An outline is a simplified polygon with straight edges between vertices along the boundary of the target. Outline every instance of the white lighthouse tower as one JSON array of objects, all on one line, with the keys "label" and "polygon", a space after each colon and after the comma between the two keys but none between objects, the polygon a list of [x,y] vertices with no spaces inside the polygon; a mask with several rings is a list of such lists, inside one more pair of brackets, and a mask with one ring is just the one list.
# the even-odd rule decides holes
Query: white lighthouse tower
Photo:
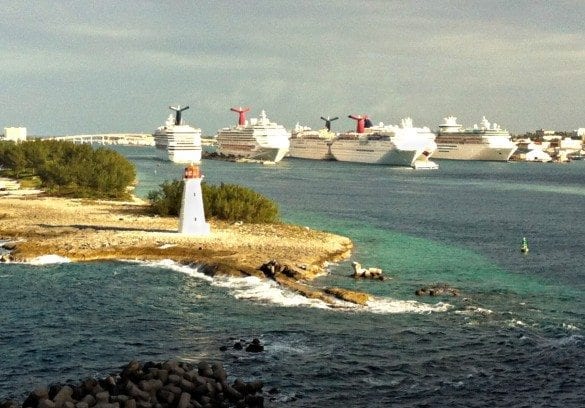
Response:
[{"label": "white lighthouse tower", "polygon": [[192,164],[185,168],[184,177],[184,186],[181,204],[180,214],[179,233],[198,235],[206,235],[210,233],[210,225],[205,220],[201,183],[203,176],[198,166]]}]

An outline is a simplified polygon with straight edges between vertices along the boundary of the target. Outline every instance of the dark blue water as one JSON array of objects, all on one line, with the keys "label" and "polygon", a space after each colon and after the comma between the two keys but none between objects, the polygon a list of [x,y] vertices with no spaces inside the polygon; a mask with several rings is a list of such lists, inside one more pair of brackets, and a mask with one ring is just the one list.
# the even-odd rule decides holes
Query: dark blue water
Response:
[{"label": "dark blue water", "polygon": [[[288,160],[274,166],[205,161],[202,166],[207,182],[244,184],[279,202],[283,220],[350,236],[356,245],[351,260],[331,266],[329,275],[319,278],[315,284],[342,286],[370,292],[376,297],[366,308],[346,307],[331,309],[255,279],[208,279],[194,270],[169,263],[142,264],[119,262],[40,265],[0,265],[0,398],[13,397],[20,399],[37,385],[108,374],[132,359],[161,361],[169,358],[222,360],[231,375],[264,380],[266,389],[276,387],[280,392],[267,398],[267,406],[311,407],[354,406],[581,406],[585,393],[585,317],[583,292],[585,284],[585,225],[581,222],[585,200],[585,162],[565,164],[441,162],[439,171],[415,171],[357,164]],[[165,180],[180,178],[182,166],[153,160],[153,148],[119,148],[137,164],[140,181],[136,193],[143,196]],[[350,261],[383,268],[389,278],[381,283],[348,279]],[[458,298],[418,298],[414,293],[419,287],[437,283],[450,284],[462,293]],[[253,355],[237,350],[219,351],[220,346],[255,337],[262,339],[266,352]],[[530,252],[522,255],[518,249],[524,236],[529,240]]]}]

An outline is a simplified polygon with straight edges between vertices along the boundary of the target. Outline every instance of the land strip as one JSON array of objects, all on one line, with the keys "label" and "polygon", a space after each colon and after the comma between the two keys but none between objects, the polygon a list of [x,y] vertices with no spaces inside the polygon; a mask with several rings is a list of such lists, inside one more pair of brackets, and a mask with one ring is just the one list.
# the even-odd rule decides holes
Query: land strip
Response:
[{"label": "land strip", "polygon": [[123,260],[150,260],[171,259],[180,263],[200,265],[203,271],[209,275],[224,274],[239,276],[266,276],[260,268],[270,260],[275,260],[281,265],[286,265],[285,274],[279,272],[270,278],[306,296],[320,299],[333,305],[339,299],[361,304],[367,301],[367,295],[337,288],[318,288],[311,286],[310,281],[323,272],[326,263],[348,258],[353,245],[349,238],[300,226],[285,224],[233,224],[211,220],[211,234],[202,238],[177,233],[178,218],[153,216],[148,212],[148,204],[138,199],[132,202],[113,202],[47,197],[42,196],[0,196],[0,239],[10,242],[12,260],[26,262],[43,255],[58,255],[74,261]]}]

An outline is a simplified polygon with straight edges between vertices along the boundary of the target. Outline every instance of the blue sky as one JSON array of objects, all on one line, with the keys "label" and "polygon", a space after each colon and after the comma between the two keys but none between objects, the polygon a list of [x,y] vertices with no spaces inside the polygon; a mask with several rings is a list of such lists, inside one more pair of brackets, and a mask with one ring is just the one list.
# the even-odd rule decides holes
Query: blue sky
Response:
[{"label": "blue sky", "polygon": [[415,125],[436,128],[445,116],[454,115],[467,127],[479,122],[483,116],[517,134],[540,128],[570,130],[585,126],[585,0],[489,0],[287,1],[186,1],[65,1],[61,0],[1,1],[2,17],[0,24],[0,127],[25,126],[32,135],[54,135],[109,132],[151,132],[165,121],[171,104],[190,105],[183,118],[207,135],[236,122],[236,115],[228,110],[233,106],[249,106],[254,117],[264,108],[271,119],[291,129],[297,122],[317,128],[321,126],[320,116],[340,116],[333,129],[344,130],[354,127],[347,114],[368,114],[377,122],[398,124],[403,117],[412,116]]}]

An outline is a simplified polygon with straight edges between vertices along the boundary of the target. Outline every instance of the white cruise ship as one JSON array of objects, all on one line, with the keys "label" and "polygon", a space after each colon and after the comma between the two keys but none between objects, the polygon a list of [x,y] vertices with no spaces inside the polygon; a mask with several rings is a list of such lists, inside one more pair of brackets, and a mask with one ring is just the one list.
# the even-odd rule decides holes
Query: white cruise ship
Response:
[{"label": "white cruise ship", "polygon": [[436,148],[435,135],[428,127],[418,128],[413,127],[411,118],[403,119],[400,126],[379,124],[373,127],[367,116],[356,116],[350,115],[349,117],[357,121],[357,128],[355,132],[341,133],[332,143],[331,150],[335,160],[342,161],[378,164],[394,166],[403,166],[415,168],[423,168],[434,169],[439,167],[435,163],[429,160]]},{"label": "white cruise ship", "polygon": [[252,118],[248,121],[245,117],[245,113],[250,109],[236,108],[231,108],[232,111],[239,113],[239,120],[236,126],[220,129],[217,134],[217,151],[220,155],[237,159],[245,159],[256,160],[266,162],[280,162],[288,152],[290,144],[290,134],[283,126],[269,120],[264,110],[261,111],[260,118]]},{"label": "white cruise ship", "polygon": [[317,130],[313,130],[309,127],[301,126],[297,123],[291,135],[290,144],[289,157],[306,159],[321,160],[334,160],[331,150],[331,145],[336,136],[337,135],[326,128]]},{"label": "white cruise ship", "polygon": [[168,160],[178,163],[197,163],[201,161],[202,152],[201,141],[201,129],[192,127],[184,123],[181,117],[182,112],[190,107],[182,107],[181,106],[175,107],[170,107],[170,109],[174,111],[176,115],[170,114],[166,121],[165,125],[158,128],[153,134],[157,153],[157,156],[164,160]]},{"label": "white cruise ship", "polygon": [[480,125],[475,124],[473,128],[463,129],[461,125],[457,123],[457,118],[449,115],[440,126],[436,140],[437,144],[437,150],[432,158],[439,159],[463,160],[498,161],[508,161],[517,148],[516,144],[512,142],[511,137],[508,131],[499,127],[496,123],[491,124],[484,116]]}]

